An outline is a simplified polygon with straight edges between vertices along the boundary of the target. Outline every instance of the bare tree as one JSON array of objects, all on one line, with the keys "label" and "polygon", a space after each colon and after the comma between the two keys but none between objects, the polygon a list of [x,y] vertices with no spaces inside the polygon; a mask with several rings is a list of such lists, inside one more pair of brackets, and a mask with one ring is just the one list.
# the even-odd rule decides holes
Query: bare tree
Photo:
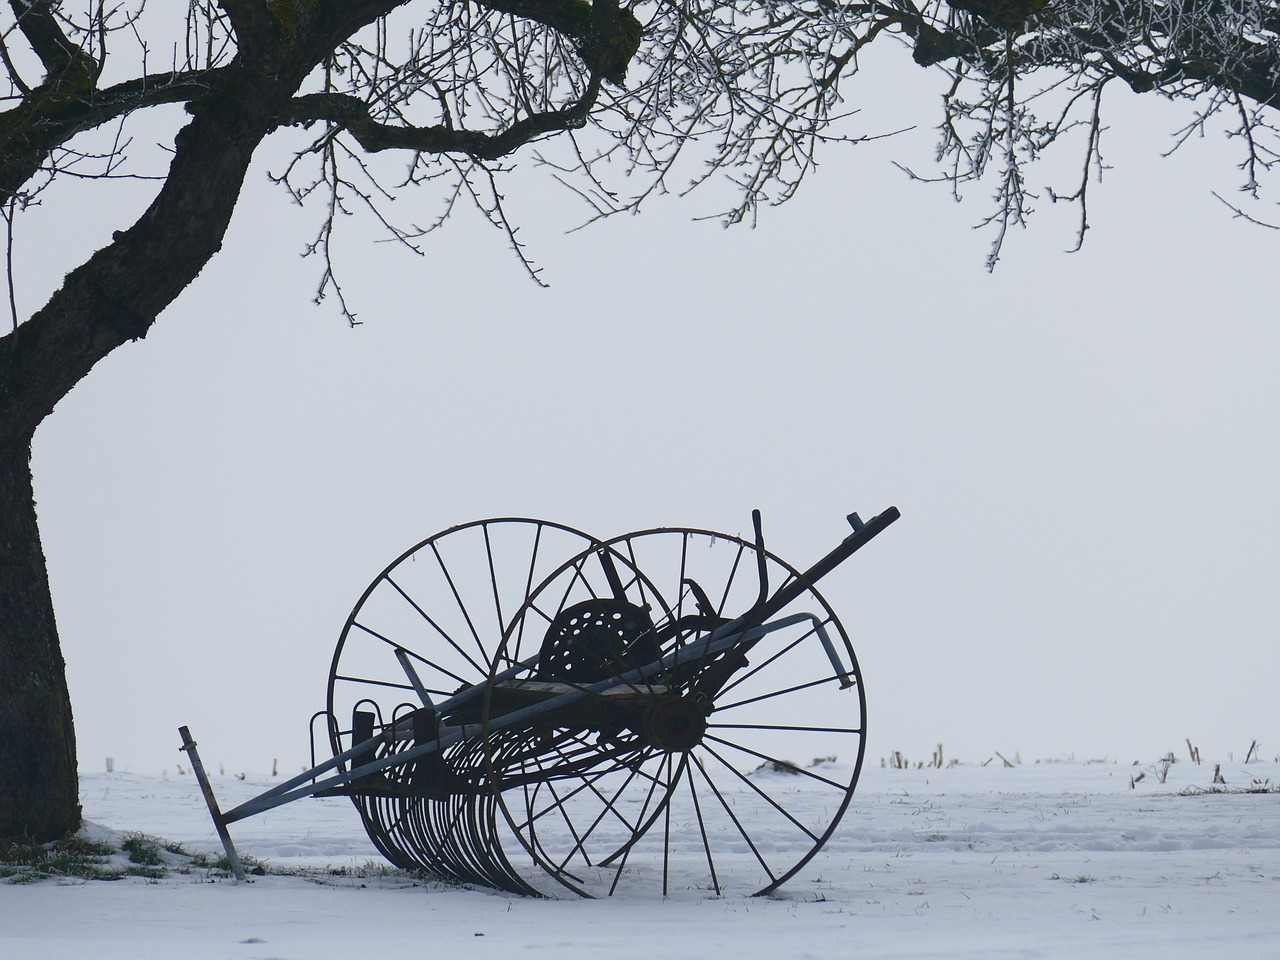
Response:
[{"label": "bare tree", "polygon": [[[255,151],[274,131],[295,127],[311,135],[279,177],[287,190],[327,211],[314,248],[324,263],[319,293],[342,296],[328,251],[338,212],[362,206],[407,245],[435,226],[393,223],[382,211],[393,191],[423,185],[452,205],[469,200],[509,231],[496,182],[505,159],[532,142],[563,133],[570,141],[564,176],[604,214],[666,188],[665,178],[696,139],[707,144],[698,159],[742,176],[741,199],[728,215],[745,217],[759,200],[790,192],[802,176],[838,102],[837,81],[857,37],[836,12],[811,12],[774,22],[766,8],[743,11],[715,4],[655,5],[639,17],[613,0],[191,0],[184,5],[94,0],[81,7],[56,0],[9,0],[10,18],[0,30],[0,59],[7,74],[9,109],[0,116],[0,203],[9,221],[70,177],[135,175],[127,123],[142,112],[181,103],[186,113],[150,204],[134,224],[122,224],[110,243],[71,271],[48,301],[0,340],[0,836],[54,837],[79,825],[72,718],[33,502],[29,463],[33,432],[80,379],[113,349],[140,337],[219,249]],[[648,173],[641,195],[623,197],[607,185],[607,173],[627,170]],[[401,158],[394,177],[382,157],[388,153]]]},{"label": "bare tree", "polygon": [[[683,192],[722,173],[735,188],[722,213],[728,223],[753,219],[760,205],[788,200],[813,166],[815,149],[839,136],[843,88],[867,43],[886,37],[905,43],[917,63],[940,70],[946,90],[938,176],[957,186],[995,175],[993,264],[1006,231],[1027,215],[1026,164],[1057,141],[1077,136],[1083,145],[1081,179],[1062,195],[1079,203],[1084,236],[1089,170],[1099,162],[1102,92],[1113,80],[1192,103],[1189,131],[1219,112],[1233,111],[1250,189],[1276,160],[1268,111],[1277,94],[1276,5],[1254,0],[1059,0],[990,0],[847,2],[840,0],[640,0],[628,9],[614,0],[155,0],[10,0],[0,32],[7,109],[0,114],[0,204],[11,245],[15,218],[68,178],[155,175],[158,192],[140,217],[77,267],[39,310],[20,317],[9,270],[10,331],[0,339],[0,835],[49,839],[79,825],[72,719],[33,501],[29,464],[32,437],[55,406],[107,353],[141,336],[220,248],[252,158],[271,134],[290,128],[306,136],[278,179],[299,201],[321,204],[319,297],[332,295],[354,323],[330,250],[339,212],[363,209],[405,245],[414,246],[460,203],[473,203],[516,242],[497,186],[509,157],[534,151],[601,217],[633,208],[657,192]],[[128,131],[133,117],[177,105],[186,113],[160,169],[137,171]],[[388,200],[415,187],[444,202],[442,214],[402,223],[388,215]]]}]

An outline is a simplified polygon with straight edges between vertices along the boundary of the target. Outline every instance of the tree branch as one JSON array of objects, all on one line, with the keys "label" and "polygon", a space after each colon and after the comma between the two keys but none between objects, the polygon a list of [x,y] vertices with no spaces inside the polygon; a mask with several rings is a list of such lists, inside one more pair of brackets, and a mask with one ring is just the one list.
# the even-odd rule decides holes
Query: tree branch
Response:
[{"label": "tree branch", "polygon": [[220,247],[255,149],[268,132],[284,91],[262,83],[255,71],[231,65],[219,72],[211,95],[196,102],[190,123],[177,135],[169,176],[152,204],[132,226],[115,234],[113,242],[67,275],[61,288],[25,323],[0,339],[0,440],[28,439],[54,406],[100,360],[122,343],[145,336],[157,316],[194,278]]},{"label": "tree branch", "polygon": [[618,0],[489,0],[478,0],[480,5],[527,20],[543,24],[576,41],[579,49],[593,71],[614,83],[621,84],[625,78],[626,69],[639,44],[642,28],[641,23],[629,9],[620,9]]},{"label": "tree branch", "polygon": [[561,109],[538,112],[512,123],[501,132],[492,134],[440,125],[421,127],[391,125],[374,120],[370,115],[368,104],[351,95],[335,93],[308,94],[292,99],[276,120],[278,126],[303,125],[324,121],[349,132],[364,150],[373,153],[393,149],[435,154],[459,153],[483,160],[496,160],[513,152],[530,141],[548,133],[583,127],[600,94],[600,77],[593,77],[584,92],[575,102]]},{"label": "tree branch", "polygon": [[218,4],[226,13],[236,37],[238,53],[245,61],[256,63],[272,58],[277,53],[280,37],[280,24],[268,5],[267,0],[218,0]]},{"label": "tree branch", "polygon": [[66,73],[80,58],[88,59],[80,47],[65,36],[53,12],[55,0],[10,0],[10,5],[14,13],[18,27],[43,65],[48,79]]},{"label": "tree branch", "polygon": [[43,86],[25,96],[17,107],[0,114],[0,198],[15,196],[48,160],[51,154],[77,134],[150,106],[189,101],[207,91],[218,71],[169,74],[155,74],[124,82],[103,90],[90,90],[58,95]]}]

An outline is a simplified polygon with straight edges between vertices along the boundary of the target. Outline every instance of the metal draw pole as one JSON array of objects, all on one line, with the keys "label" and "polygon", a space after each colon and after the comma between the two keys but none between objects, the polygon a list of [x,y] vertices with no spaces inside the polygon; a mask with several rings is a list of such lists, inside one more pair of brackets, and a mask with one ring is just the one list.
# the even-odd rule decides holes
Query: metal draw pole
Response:
[{"label": "metal draw pole", "polygon": [[238,882],[249,882],[245,874],[229,833],[196,747],[196,742],[192,739],[188,727],[182,726],[179,731],[183,744],[180,749],[188,754],[191,764],[225,851],[234,879]]}]

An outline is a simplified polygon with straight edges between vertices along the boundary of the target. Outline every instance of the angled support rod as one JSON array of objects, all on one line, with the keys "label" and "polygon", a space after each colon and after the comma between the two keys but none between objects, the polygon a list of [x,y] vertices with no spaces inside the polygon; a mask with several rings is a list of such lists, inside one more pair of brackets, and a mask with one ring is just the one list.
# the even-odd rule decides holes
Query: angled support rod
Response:
[{"label": "angled support rod", "polygon": [[196,742],[192,739],[188,727],[182,726],[179,731],[183,744],[180,749],[187,753],[225,851],[233,876],[237,882],[248,882],[237,853],[235,849],[210,783],[196,748]]},{"label": "angled support rod", "polygon": [[418,696],[423,706],[431,709],[434,705],[429,693],[419,676],[410,659],[409,653],[403,647],[396,647],[394,653],[396,658]]}]

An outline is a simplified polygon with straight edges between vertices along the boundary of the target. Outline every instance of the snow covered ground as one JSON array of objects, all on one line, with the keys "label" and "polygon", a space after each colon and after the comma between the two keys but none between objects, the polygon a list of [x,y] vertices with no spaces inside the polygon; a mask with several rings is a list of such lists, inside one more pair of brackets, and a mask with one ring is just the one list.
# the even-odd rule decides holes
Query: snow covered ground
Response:
[{"label": "snow covered ground", "polygon": [[[698,958],[1092,958],[1280,958],[1280,793],[1235,791],[1280,782],[1280,763],[1223,764],[1228,792],[1211,793],[1213,764],[1176,763],[1161,785],[1153,768],[1114,762],[959,765],[944,769],[884,769],[872,758],[840,828],[812,864],[772,899],[704,896],[540,900],[412,881],[401,876],[327,877],[322,867],[362,867],[378,859],[350,804],[339,799],[298,802],[232,827],[239,849],[278,868],[317,868],[311,876],[269,875],[242,886],[200,871],[156,881],[0,883],[0,957],[292,960],[359,957]],[[191,852],[220,849],[191,776],[84,775],[83,807],[95,830],[138,831],[180,843]],[[265,784],[215,776],[215,788],[225,806],[261,791]]]}]

